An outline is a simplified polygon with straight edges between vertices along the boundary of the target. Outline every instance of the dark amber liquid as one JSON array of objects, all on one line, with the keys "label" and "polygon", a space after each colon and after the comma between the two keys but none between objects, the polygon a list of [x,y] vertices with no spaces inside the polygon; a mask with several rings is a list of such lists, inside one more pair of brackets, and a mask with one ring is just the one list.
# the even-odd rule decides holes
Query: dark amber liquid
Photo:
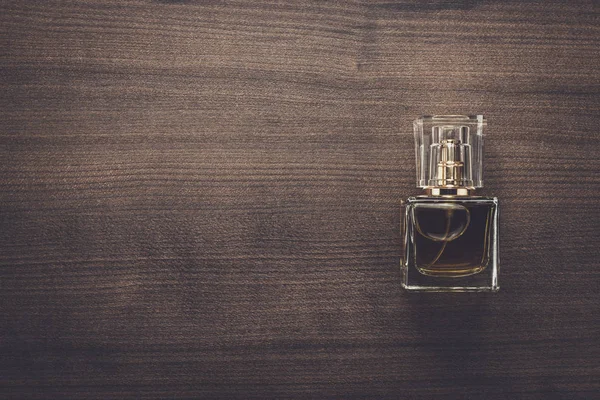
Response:
[{"label": "dark amber liquid", "polygon": [[452,207],[443,207],[451,204],[430,204],[420,209],[418,203],[413,210],[414,222],[416,227],[414,240],[417,268],[422,274],[447,277],[457,277],[471,275],[481,272],[487,266],[489,259],[491,221],[493,214],[493,208],[490,204],[462,203],[452,203]]}]

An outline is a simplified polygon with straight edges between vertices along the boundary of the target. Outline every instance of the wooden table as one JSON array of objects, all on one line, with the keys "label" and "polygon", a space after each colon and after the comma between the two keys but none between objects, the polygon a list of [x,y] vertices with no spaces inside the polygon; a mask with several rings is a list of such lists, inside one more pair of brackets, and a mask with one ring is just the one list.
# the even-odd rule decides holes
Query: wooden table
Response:
[{"label": "wooden table", "polygon": [[[372,398],[591,399],[600,391],[599,243],[600,235],[600,41],[599,8],[591,2],[406,1],[400,2],[256,2],[254,1],[1,1],[0,6],[1,51],[0,62],[0,397],[10,399]],[[496,294],[409,294],[400,289],[400,201],[416,193],[412,120],[422,114],[483,113],[488,119],[484,193],[501,199],[501,291]]]}]

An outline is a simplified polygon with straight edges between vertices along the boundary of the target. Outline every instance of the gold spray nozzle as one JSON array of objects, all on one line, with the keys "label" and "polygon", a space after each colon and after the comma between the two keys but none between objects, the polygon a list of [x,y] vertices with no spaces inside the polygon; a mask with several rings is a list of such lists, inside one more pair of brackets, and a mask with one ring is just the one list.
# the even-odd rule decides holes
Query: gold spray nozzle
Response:
[{"label": "gold spray nozzle", "polygon": [[452,186],[461,186],[462,181],[464,164],[461,159],[460,148],[460,141],[453,139],[448,139],[440,141],[440,156],[440,160],[437,165],[437,186],[443,187]]}]

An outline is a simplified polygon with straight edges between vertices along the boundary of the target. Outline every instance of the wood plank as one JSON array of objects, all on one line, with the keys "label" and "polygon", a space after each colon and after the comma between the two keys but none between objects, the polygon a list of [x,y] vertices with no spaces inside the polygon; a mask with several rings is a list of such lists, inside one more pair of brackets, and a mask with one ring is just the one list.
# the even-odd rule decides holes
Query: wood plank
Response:
[{"label": "wood plank", "polygon": [[[598,305],[600,208],[598,203],[600,147],[600,30],[598,8],[591,2],[392,1],[388,2],[98,1],[0,2],[0,310],[0,394],[6,398],[150,399],[229,398],[591,398],[600,390]],[[501,198],[501,291],[497,294],[407,294],[400,289],[400,200],[420,192],[415,188],[412,120],[422,114],[483,113],[489,119],[483,193]]]}]

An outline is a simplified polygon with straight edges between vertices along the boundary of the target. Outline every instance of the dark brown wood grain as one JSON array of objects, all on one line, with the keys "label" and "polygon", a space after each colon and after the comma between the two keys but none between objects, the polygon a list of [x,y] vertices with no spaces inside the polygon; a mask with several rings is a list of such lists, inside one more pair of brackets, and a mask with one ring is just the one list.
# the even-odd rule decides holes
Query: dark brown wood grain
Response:
[{"label": "dark brown wood grain", "polygon": [[[0,1],[0,397],[10,399],[374,398],[591,399],[600,391],[599,295],[600,45],[599,9],[591,2],[434,1],[391,2],[93,1]],[[501,291],[496,294],[407,294],[400,289],[400,200],[416,194],[412,121],[421,114],[483,113],[489,121],[485,158],[485,193],[501,200]]]}]

